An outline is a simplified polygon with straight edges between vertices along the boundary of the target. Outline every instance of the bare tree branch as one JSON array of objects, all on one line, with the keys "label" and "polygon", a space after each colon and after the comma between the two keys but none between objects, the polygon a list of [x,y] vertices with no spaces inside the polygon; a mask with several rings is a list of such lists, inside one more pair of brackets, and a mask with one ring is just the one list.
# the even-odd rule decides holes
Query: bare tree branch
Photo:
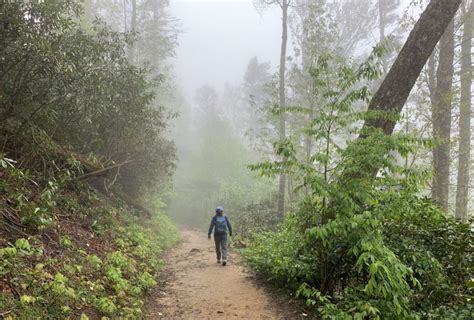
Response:
[{"label": "bare tree branch", "polygon": [[91,177],[99,176],[105,174],[109,171],[113,169],[122,167],[123,166],[132,162],[134,161],[132,160],[126,160],[124,162],[110,166],[106,168],[101,169],[96,171],[90,172],[82,175],[77,179],[82,180],[83,180],[87,179]]}]

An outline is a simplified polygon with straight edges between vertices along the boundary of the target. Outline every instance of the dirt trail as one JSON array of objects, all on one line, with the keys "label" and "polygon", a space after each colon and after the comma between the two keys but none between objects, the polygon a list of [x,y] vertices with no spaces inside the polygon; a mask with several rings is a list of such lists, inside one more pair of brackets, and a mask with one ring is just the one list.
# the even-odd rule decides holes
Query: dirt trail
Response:
[{"label": "dirt trail", "polygon": [[147,319],[212,319],[216,318],[225,319],[299,319],[302,313],[295,310],[290,311],[287,306],[274,300],[266,288],[260,287],[244,269],[240,262],[240,257],[231,251],[228,265],[224,267],[216,263],[213,245],[213,240],[208,240],[207,235],[201,232],[186,230],[182,231],[183,241],[166,255],[167,265],[163,275],[163,285],[150,298],[147,308]]}]

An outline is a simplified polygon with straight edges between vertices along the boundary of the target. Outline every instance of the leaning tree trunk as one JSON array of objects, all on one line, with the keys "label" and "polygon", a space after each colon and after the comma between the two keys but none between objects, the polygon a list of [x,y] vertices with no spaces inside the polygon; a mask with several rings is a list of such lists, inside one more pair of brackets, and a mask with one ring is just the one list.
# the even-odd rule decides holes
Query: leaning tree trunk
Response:
[{"label": "leaning tree trunk", "polygon": [[[280,57],[279,80],[279,105],[280,109],[279,128],[279,137],[280,141],[284,140],[286,136],[286,115],[284,109],[286,104],[285,89],[285,82],[286,60],[287,38],[287,23],[288,9],[289,5],[288,0],[282,0],[281,9],[282,7],[282,33],[281,52]],[[278,203],[277,211],[279,216],[283,218],[285,210],[285,193],[286,177],[283,173],[279,178]],[[283,160],[284,161],[288,160],[285,157]]]},{"label": "leaning tree trunk", "polygon": [[432,198],[443,210],[448,211],[450,159],[449,160],[450,149],[451,120],[452,98],[452,84],[454,72],[454,22],[452,21],[448,26],[440,41],[439,60],[437,72],[436,76],[437,82],[432,103],[432,111],[433,137],[441,143],[433,149],[433,156],[434,174],[432,186]]},{"label": "leaning tree trunk", "polygon": [[[380,111],[393,113],[399,115],[422,69],[445,30],[454,17],[460,5],[461,0],[432,0],[423,13],[411,32],[406,42],[382,84],[373,97],[369,104],[368,111]],[[389,135],[393,132],[396,122],[392,117],[385,117],[381,116],[366,120],[364,127],[369,127],[382,129],[385,134]],[[362,135],[361,140],[366,136]]]},{"label": "leaning tree trunk", "polygon": [[459,126],[460,130],[459,147],[459,155],[457,179],[456,208],[456,217],[465,222],[467,221],[467,214],[469,187],[470,170],[471,160],[471,106],[472,68],[472,40],[474,24],[474,1],[472,1],[468,12],[466,13],[465,18],[461,49],[461,94],[460,113]]}]

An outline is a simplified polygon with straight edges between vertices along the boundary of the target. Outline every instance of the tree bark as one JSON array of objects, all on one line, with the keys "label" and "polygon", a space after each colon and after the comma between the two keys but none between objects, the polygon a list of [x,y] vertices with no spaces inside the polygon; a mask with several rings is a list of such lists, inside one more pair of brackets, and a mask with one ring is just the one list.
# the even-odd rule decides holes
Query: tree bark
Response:
[{"label": "tree bark", "polygon": [[427,80],[429,92],[430,101],[434,101],[434,94],[436,87],[436,62],[437,64],[436,57],[436,53],[434,50],[430,57],[427,66]]},{"label": "tree bark", "polygon": [[[379,26],[379,43],[382,44],[385,42],[386,38],[385,32],[386,26],[386,13],[385,9],[386,3],[382,0],[378,0],[378,4]],[[388,60],[386,55],[384,55],[381,59],[383,73],[379,79],[376,79],[378,80],[374,82],[374,89],[378,89],[383,81],[384,77],[388,71]]]},{"label": "tree bark", "polygon": [[452,100],[452,84],[454,72],[454,22],[452,21],[448,26],[440,41],[440,47],[439,60],[436,78],[436,86],[432,103],[433,137],[442,143],[433,149],[433,154],[434,174],[432,186],[432,198],[443,210],[448,211],[450,161],[449,157],[450,151],[451,118]]},{"label": "tree bark", "polygon": [[[280,109],[279,130],[279,137],[280,141],[284,140],[286,136],[286,115],[284,111],[284,108],[286,104],[285,89],[285,82],[286,60],[287,39],[288,27],[287,23],[289,2],[288,0],[282,0],[281,4],[282,14],[282,37],[280,57],[279,80],[279,105]],[[286,177],[283,173],[279,178],[278,203],[277,211],[279,216],[283,218],[285,210],[285,193]],[[282,161],[286,161],[285,157]]]},{"label": "tree bark", "polygon": [[[132,6],[131,21],[130,26],[130,30],[132,34],[135,34],[137,30],[137,1],[135,0],[131,0]],[[135,48],[136,46],[134,42],[130,47],[129,50],[129,60],[132,64],[133,63],[135,59]]]},{"label": "tree bark", "polygon": [[128,26],[127,13],[127,0],[123,0],[123,16],[124,30],[125,34],[128,30]]},{"label": "tree bark", "polygon": [[[380,111],[392,113],[399,116],[408,97],[410,92],[423,68],[440,38],[455,15],[462,0],[432,0],[423,13],[411,32],[406,42],[382,84],[373,97],[369,104],[368,111]],[[394,119],[380,116],[367,120],[364,125],[365,128],[370,127],[382,129],[385,134],[389,135],[393,132],[396,122]],[[360,138],[364,138],[363,134]]]},{"label": "tree bark", "polygon": [[383,42],[385,39],[385,16],[383,0],[378,0],[379,22],[379,42]]},{"label": "tree bark", "polygon": [[469,9],[465,16],[461,49],[461,96],[459,126],[460,127],[459,140],[459,155],[457,179],[456,208],[455,212],[457,218],[464,222],[467,222],[467,211],[469,195],[469,188],[471,157],[471,110],[472,104],[471,99],[472,75],[472,40],[474,24],[474,1],[472,1]]}]

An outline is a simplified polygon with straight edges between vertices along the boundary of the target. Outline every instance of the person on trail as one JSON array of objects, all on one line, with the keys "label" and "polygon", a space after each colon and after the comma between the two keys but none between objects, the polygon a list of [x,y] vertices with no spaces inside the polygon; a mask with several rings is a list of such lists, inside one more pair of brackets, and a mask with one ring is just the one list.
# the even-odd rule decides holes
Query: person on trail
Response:
[{"label": "person on trail", "polygon": [[216,215],[212,218],[209,229],[208,234],[208,238],[210,239],[214,228],[214,237],[217,259],[217,263],[221,263],[221,257],[222,259],[222,265],[225,266],[227,262],[227,232],[229,232],[229,236],[232,236],[232,227],[228,217],[223,214],[223,207],[219,206],[215,209]]}]

